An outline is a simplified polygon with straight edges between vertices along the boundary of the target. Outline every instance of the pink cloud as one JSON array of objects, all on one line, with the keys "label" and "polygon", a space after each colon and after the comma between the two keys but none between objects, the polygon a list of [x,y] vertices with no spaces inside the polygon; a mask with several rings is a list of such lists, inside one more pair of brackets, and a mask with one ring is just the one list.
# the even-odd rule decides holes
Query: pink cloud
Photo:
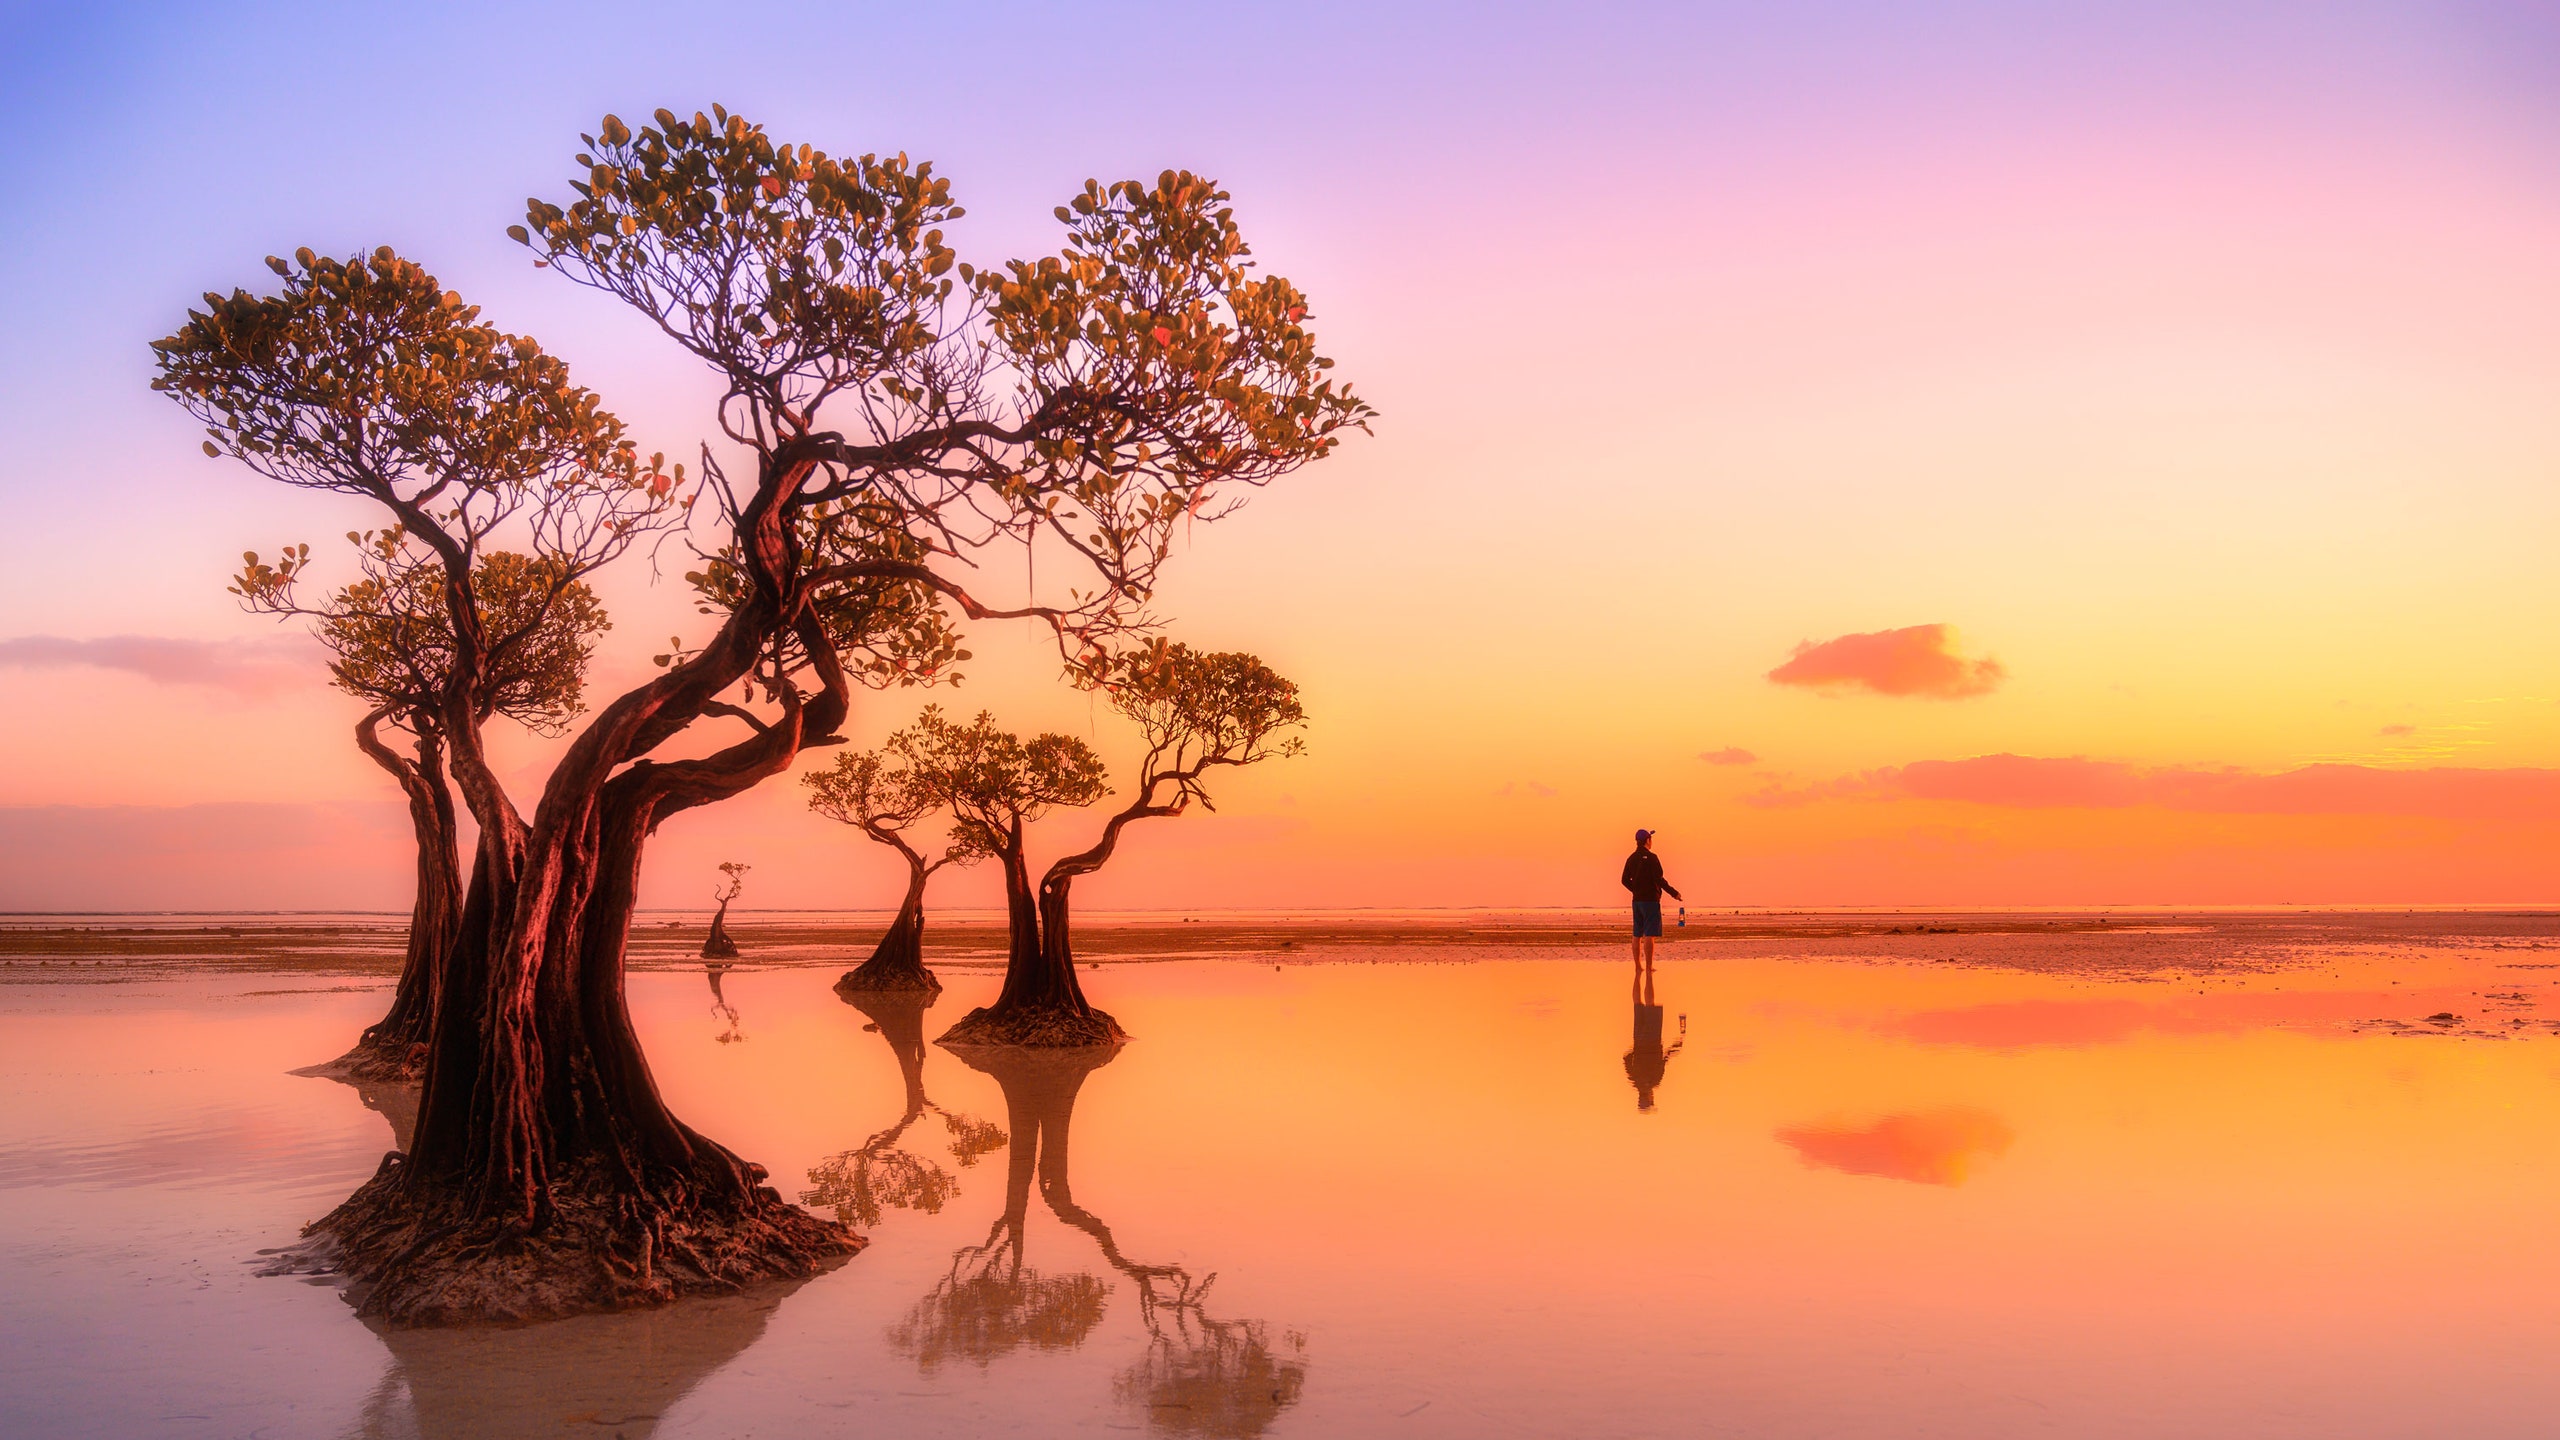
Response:
[{"label": "pink cloud", "polygon": [[1954,1107],[1934,1111],[1892,1115],[1862,1127],[1839,1125],[1785,1127],[1774,1138],[1795,1149],[1806,1165],[1923,1184],[1954,1186],[1963,1183],[1976,1161],[2004,1154],[2015,1138],[2009,1126],[1997,1117],[1977,1109]]},{"label": "pink cloud", "polygon": [[213,641],[130,635],[80,639],[39,635],[0,638],[0,668],[45,669],[84,667],[122,671],[158,684],[195,686],[263,697],[290,687],[326,684],[315,647],[302,639]]},{"label": "pink cloud", "polygon": [[2382,725],[2376,733],[2381,737],[2399,738],[2414,735],[2416,729],[2415,725],[2404,723]]},{"label": "pink cloud", "polygon": [[2346,764],[2322,764],[2275,772],[2193,766],[2147,768],[2083,757],[2035,757],[2000,754],[1948,761],[1923,761],[1796,787],[1774,783],[1744,799],[1757,808],[1788,808],[1831,800],[1937,800],[2013,809],[2154,807],[2196,813],[2314,815],[2396,815],[2468,820],[2524,820],[2560,818],[2560,770],[2540,768],[2482,769],[2447,767],[2392,769]]},{"label": "pink cloud", "polygon": [[1739,766],[1755,764],[1758,758],[1754,753],[1739,747],[1730,746],[1717,750],[1702,752],[1697,757],[1706,764],[1721,766]]},{"label": "pink cloud", "polygon": [[1789,660],[1766,674],[1773,683],[1823,689],[1858,687],[1882,695],[1955,699],[1989,694],[2006,679],[2006,668],[1994,658],[1969,659],[1954,653],[1955,632],[1949,624],[1931,624],[1847,635],[1817,644],[1809,641],[1797,645]]}]

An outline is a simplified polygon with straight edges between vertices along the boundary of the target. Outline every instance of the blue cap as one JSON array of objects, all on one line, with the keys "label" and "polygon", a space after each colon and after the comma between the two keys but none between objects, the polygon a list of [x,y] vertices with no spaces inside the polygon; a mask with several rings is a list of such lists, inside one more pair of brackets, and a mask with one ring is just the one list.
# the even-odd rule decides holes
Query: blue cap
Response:
[{"label": "blue cap", "polygon": [[1648,829],[1638,829],[1635,833],[1636,840],[1640,843],[1649,841],[1655,832]]}]

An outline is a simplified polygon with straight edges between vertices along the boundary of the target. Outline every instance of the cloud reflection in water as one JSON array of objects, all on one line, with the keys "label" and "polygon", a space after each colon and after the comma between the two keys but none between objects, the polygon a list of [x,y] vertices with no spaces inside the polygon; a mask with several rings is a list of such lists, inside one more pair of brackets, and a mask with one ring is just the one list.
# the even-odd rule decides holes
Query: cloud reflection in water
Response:
[{"label": "cloud reflection in water", "polygon": [[1784,1127],[1775,1133],[1775,1139],[1795,1149],[1807,1166],[1933,1185],[1962,1185],[1977,1162],[2005,1154],[2015,1137],[2009,1126],[1993,1114],[1969,1107],[1951,1107],[1890,1115],[1864,1126],[1839,1124]]}]

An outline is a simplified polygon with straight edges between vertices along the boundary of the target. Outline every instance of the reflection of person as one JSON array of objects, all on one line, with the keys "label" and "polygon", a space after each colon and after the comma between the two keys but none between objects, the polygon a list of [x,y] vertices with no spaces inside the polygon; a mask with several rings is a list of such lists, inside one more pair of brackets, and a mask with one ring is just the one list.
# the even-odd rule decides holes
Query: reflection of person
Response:
[{"label": "reflection of person", "polygon": [[1640,966],[1651,967],[1656,941],[1662,934],[1661,897],[1666,891],[1676,899],[1686,899],[1666,880],[1660,860],[1651,849],[1653,830],[1638,829],[1635,833],[1636,850],[1629,855],[1622,870],[1622,883],[1633,897],[1633,957]]},{"label": "reflection of person", "polygon": [[1656,1002],[1653,969],[1639,964],[1633,990],[1634,1009],[1632,1047],[1623,1060],[1625,1070],[1636,1091],[1639,1112],[1654,1109],[1654,1092],[1664,1080],[1668,1060],[1685,1045],[1686,1015],[1679,1017],[1679,1038],[1666,1049],[1663,1038],[1664,1008]]}]

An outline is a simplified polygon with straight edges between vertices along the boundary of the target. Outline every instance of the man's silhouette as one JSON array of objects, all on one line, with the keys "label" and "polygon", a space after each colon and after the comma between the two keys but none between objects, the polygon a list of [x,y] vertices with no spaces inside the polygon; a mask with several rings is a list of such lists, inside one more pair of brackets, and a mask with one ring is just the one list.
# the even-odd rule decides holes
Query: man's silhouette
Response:
[{"label": "man's silhouette", "polygon": [[1639,967],[1649,969],[1654,961],[1655,942],[1662,934],[1661,897],[1666,891],[1676,899],[1686,898],[1665,878],[1661,862],[1651,849],[1653,831],[1640,829],[1635,832],[1636,849],[1626,861],[1622,871],[1622,883],[1633,896],[1633,958]]}]

